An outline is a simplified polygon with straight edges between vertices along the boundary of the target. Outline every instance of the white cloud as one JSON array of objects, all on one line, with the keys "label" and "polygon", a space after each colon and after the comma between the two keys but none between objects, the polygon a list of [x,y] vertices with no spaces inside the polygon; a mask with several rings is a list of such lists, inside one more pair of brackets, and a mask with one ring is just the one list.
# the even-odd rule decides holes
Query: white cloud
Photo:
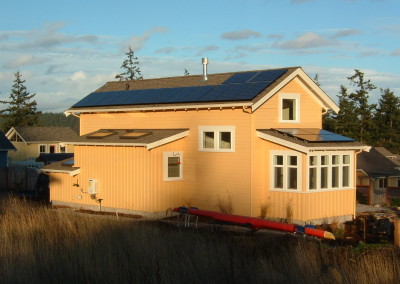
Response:
[{"label": "white cloud", "polygon": [[276,46],[285,49],[302,49],[313,48],[317,47],[330,46],[334,44],[335,43],[331,40],[327,40],[322,36],[316,33],[312,32],[308,32],[306,33],[301,35],[295,39],[279,43]]},{"label": "white cloud", "polygon": [[223,33],[220,37],[221,39],[234,40],[240,40],[247,39],[252,37],[256,37],[257,38],[261,36],[261,34],[252,30],[248,29],[244,29],[246,30],[227,32]]},{"label": "white cloud", "polygon": [[400,56],[400,48],[398,48],[392,52],[391,55],[392,56]]},{"label": "white cloud", "polygon": [[146,31],[143,35],[130,37],[128,41],[124,43],[123,47],[122,48],[124,52],[126,51],[128,46],[132,46],[131,47],[134,51],[138,51],[142,49],[145,45],[148,40],[153,34],[160,33],[167,33],[170,31],[169,30],[163,27],[156,27]]},{"label": "white cloud", "polygon": [[76,81],[83,80],[87,78],[87,76],[84,71],[78,71],[74,73],[73,73],[70,78],[72,81]]},{"label": "white cloud", "polygon": [[48,59],[40,57],[37,57],[30,54],[26,54],[20,56],[14,60],[11,61],[4,65],[5,68],[12,68],[10,69],[18,68],[23,66],[39,64],[45,63],[45,62],[49,61]]}]

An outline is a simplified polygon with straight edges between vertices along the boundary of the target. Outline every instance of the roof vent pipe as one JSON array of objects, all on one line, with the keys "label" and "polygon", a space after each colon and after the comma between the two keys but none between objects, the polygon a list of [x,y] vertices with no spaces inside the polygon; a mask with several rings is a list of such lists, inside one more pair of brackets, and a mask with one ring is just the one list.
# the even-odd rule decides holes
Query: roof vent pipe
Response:
[{"label": "roof vent pipe", "polygon": [[207,79],[207,70],[208,58],[202,58],[203,70],[203,80],[206,81],[207,81],[208,77]]}]

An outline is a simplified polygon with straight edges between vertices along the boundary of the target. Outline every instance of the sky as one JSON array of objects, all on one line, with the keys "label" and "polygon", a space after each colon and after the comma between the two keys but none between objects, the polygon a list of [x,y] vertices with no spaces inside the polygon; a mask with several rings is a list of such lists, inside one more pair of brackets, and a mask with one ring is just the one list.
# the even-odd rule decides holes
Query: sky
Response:
[{"label": "sky", "polygon": [[[120,67],[130,45],[138,58],[144,79],[183,75],[186,68],[191,75],[202,74],[201,57],[209,58],[208,73],[217,73],[299,66],[312,78],[317,74],[322,88],[335,102],[341,85],[351,88],[348,78],[358,69],[378,88],[370,94],[370,103],[376,103],[380,96],[380,89],[390,89],[400,97],[400,0],[394,0],[155,0],[118,0],[108,1],[20,0],[16,1],[2,1],[0,13],[0,100],[8,100],[17,70],[21,73],[28,91],[35,96],[39,110],[50,112],[63,112],[72,105],[107,82],[115,80],[115,76],[123,71]],[[7,106],[0,103],[0,110]]]}]

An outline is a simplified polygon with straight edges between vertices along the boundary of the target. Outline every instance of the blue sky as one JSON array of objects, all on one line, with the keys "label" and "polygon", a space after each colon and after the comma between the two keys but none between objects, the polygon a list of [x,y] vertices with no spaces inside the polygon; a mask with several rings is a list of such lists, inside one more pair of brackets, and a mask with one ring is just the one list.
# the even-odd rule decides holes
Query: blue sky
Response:
[{"label": "blue sky", "polygon": [[[153,78],[183,75],[185,68],[192,74],[202,73],[201,57],[209,57],[208,73],[215,73],[294,66],[300,66],[313,78],[317,73],[322,87],[335,101],[341,84],[349,85],[346,78],[354,73],[354,69],[359,69],[379,88],[389,88],[400,96],[400,1],[396,0],[205,0],[201,1],[181,0],[158,1],[154,0],[138,1],[134,0],[94,1],[59,0],[55,1],[44,0],[38,1],[21,0],[2,2],[0,16],[0,99],[8,99],[15,73],[20,70],[29,92],[37,94],[35,98],[41,111],[64,111],[81,98],[115,77],[121,71],[120,66],[125,57],[124,53],[130,44],[138,57],[144,78]],[[371,95],[371,102],[376,102],[380,94],[379,89]]]}]

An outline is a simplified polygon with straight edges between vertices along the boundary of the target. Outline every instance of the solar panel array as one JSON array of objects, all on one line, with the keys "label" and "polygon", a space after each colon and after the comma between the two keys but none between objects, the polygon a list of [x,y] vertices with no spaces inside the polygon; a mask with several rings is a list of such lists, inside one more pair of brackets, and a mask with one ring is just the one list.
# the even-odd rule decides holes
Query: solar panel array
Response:
[{"label": "solar panel array", "polygon": [[288,129],[273,129],[278,132],[304,141],[313,143],[318,142],[351,142],[355,141],[354,139],[321,129],[313,128],[300,129],[294,128]]},{"label": "solar panel array", "polygon": [[163,104],[207,102],[242,101],[248,101],[253,99],[287,71],[287,69],[280,69],[276,70],[270,70],[255,72],[248,72],[236,73],[219,85],[214,85],[187,87],[165,88],[153,89],[133,90],[98,92],[93,92],[72,106],[72,108],[109,106],[130,105]]}]

